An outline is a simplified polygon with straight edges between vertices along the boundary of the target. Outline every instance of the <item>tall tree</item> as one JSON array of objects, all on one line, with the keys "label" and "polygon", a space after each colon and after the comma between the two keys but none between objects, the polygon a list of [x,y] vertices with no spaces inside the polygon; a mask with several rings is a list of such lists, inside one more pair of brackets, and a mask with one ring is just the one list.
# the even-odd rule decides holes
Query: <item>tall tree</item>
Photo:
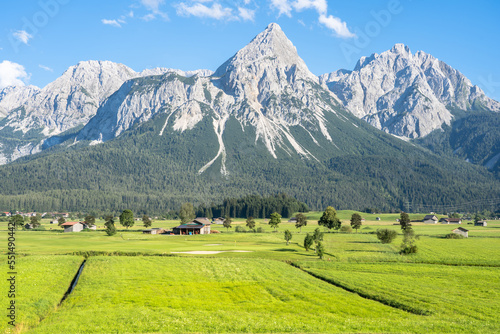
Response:
[{"label": "tall tree", "polygon": [[250,216],[250,217],[247,218],[246,222],[246,226],[251,230],[255,231],[255,228],[256,224],[254,218]]},{"label": "tall tree", "polygon": [[14,215],[9,218],[9,222],[14,225],[15,228],[22,227],[24,224],[24,220],[22,216],[18,214],[17,214],[15,215]]},{"label": "tall tree", "polygon": [[40,220],[41,222],[41,215],[39,214],[34,215],[36,216],[31,216],[30,218],[30,222],[33,228],[36,228],[40,226],[41,225]]},{"label": "tall tree", "polygon": [[114,224],[114,216],[112,215],[108,215],[106,216],[105,217],[105,224],[106,228],[105,231],[108,236],[111,236],[116,234],[117,233],[116,228]]},{"label": "tall tree", "polygon": [[318,222],[318,225],[323,226],[329,229],[334,229],[338,230],[341,226],[341,221],[337,218],[337,214],[336,210],[332,207],[328,206],[325,210],[322,216]]},{"label": "tall tree", "polygon": [[314,243],[316,244],[315,248],[315,252],[317,253],[318,245],[323,241],[324,233],[318,228],[316,228],[313,235],[312,235]]},{"label": "tall tree", "polygon": [[187,202],[182,204],[179,212],[179,216],[181,219],[182,224],[185,224],[191,221],[196,217],[194,207],[191,203]]},{"label": "tall tree", "polygon": [[307,217],[302,213],[298,213],[296,216],[297,221],[295,225],[295,227],[300,229],[300,233],[301,233],[301,229],[302,227],[307,225]]},{"label": "tall tree", "polygon": [[142,218],[143,223],[144,227],[148,228],[152,225],[152,221],[150,217],[148,215],[144,214]]},{"label": "tall tree", "polygon": [[281,216],[279,213],[275,212],[271,214],[269,222],[269,226],[270,224],[275,230],[276,232],[276,229],[279,225],[281,222]]},{"label": "tall tree", "polygon": [[89,228],[95,225],[95,216],[91,215],[93,214],[89,214],[85,216],[84,221],[87,225]]},{"label": "tall tree", "polygon": [[134,224],[134,218],[132,210],[126,209],[119,215],[120,224],[128,229],[128,228],[133,226]]},{"label": "tall tree", "polygon": [[223,225],[227,230],[228,232],[229,228],[232,228],[232,221],[230,217],[228,215],[224,220]]},{"label": "tall tree", "polygon": [[61,216],[61,217],[58,218],[58,226],[60,226],[66,222],[65,218]]},{"label": "tall tree", "polygon": [[322,242],[318,242],[316,248],[316,254],[318,255],[320,259],[323,259],[324,253],[324,247]]},{"label": "tall tree", "polygon": [[311,234],[307,233],[304,239],[304,247],[308,252],[314,242],[314,238]]},{"label": "tall tree", "polygon": [[356,230],[357,233],[358,229],[362,226],[362,217],[357,213],[353,213],[351,217],[350,223],[352,228]]},{"label": "tall tree", "polygon": [[284,231],[284,238],[286,241],[288,246],[289,244],[289,243],[292,238],[292,234],[288,229]]},{"label": "tall tree", "polygon": [[411,226],[410,219],[408,214],[404,212],[401,212],[400,215],[400,225],[402,230],[405,231],[408,229],[411,229]]}]

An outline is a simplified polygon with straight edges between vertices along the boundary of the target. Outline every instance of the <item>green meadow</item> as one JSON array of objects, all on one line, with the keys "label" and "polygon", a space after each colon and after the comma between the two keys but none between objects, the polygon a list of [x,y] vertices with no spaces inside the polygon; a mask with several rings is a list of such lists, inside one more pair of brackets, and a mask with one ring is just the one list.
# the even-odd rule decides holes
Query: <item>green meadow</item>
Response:
[{"label": "green meadow", "polygon": [[[495,316],[500,307],[500,221],[489,221],[487,227],[474,227],[466,222],[460,226],[469,229],[469,239],[444,239],[458,225],[412,223],[419,237],[417,254],[403,256],[398,253],[402,238],[400,227],[396,223],[397,214],[361,214],[365,220],[360,230],[349,233],[321,230],[326,232],[324,236],[325,256],[321,261],[313,250],[306,251],[303,246],[304,235],[315,231],[321,212],[307,213],[309,224],[300,231],[284,219],[275,233],[263,218],[256,225],[264,229],[264,233],[236,233],[235,228],[245,224],[243,219],[236,219],[229,231],[219,225],[211,226],[222,233],[206,235],[183,236],[142,234],[140,222],[127,231],[117,224],[118,234],[109,238],[103,230],[75,233],[63,233],[62,229],[43,220],[44,231],[16,231],[18,273],[16,301],[17,309],[16,328],[9,327],[6,319],[0,324],[0,331],[6,333],[493,333],[500,332],[500,323]],[[395,229],[399,234],[392,244],[381,244],[374,233],[379,228]],[[76,288],[63,303],[59,304],[84,258],[87,260]],[[170,228],[179,225],[179,221],[154,221],[153,227]],[[339,216],[346,226],[353,211],[339,211]],[[286,245],[283,233],[288,228],[293,234],[290,245]],[[0,284],[2,291],[8,291],[8,281],[2,280]],[[6,223],[0,223],[0,233],[7,235]],[[421,219],[424,215],[410,215],[411,220]]]}]

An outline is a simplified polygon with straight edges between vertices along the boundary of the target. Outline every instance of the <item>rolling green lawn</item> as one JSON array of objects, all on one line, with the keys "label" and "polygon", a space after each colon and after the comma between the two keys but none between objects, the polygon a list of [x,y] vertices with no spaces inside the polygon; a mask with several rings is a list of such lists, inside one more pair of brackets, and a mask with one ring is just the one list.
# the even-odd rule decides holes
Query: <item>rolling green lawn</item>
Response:
[{"label": "rolling green lawn", "polygon": [[[37,325],[44,318],[56,310],[57,306],[68,288],[72,280],[82,261],[82,258],[77,256],[35,256],[18,256],[16,268],[16,289],[17,291],[15,300],[17,308],[16,313],[16,322],[20,325],[20,329]],[[2,292],[2,320],[0,324],[0,332],[7,332],[7,319],[4,315],[7,303],[11,300],[7,298],[7,291],[9,291],[9,283],[7,280],[7,274],[3,273],[0,282],[0,289]],[[6,267],[7,257],[3,254],[0,258],[5,269]]]},{"label": "rolling green lawn", "polygon": [[[394,225],[397,214],[361,215],[367,219],[358,233],[342,233],[330,231],[324,235],[325,258],[320,261],[313,250],[306,252],[302,245],[305,235],[316,228],[320,213],[309,213],[309,224],[299,232],[292,223],[282,222],[276,234],[264,219],[257,220],[257,227],[264,227],[266,233],[234,233],[235,226],[244,225],[244,219],[236,219],[228,233],[222,226],[213,225],[221,234],[187,236],[143,235],[138,221],[131,230],[119,229],[117,236],[108,237],[102,230],[77,233],[63,233],[59,227],[42,222],[47,231],[17,231],[16,236],[18,259],[18,327],[14,333],[377,333],[500,333],[500,323],[495,318],[500,305],[500,221],[489,221],[487,228],[461,224],[469,230],[469,238],[456,240],[443,238],[458,225],[412,223],[420,238],[417,242],[419,253],[407,256],[398,255],[402,237],[400,233],[392,244],[381,244],[374,233],[378,228],[389,228],[401,233],[400,226]],[[89,254],[89,259],[75,291],[61,306],[57,306],[84,257]],[[153,226],[170,228],[178,225],[180,221],[155,221]],[[283,236],[285,228],[293,232],[291,244],[287,246]],[[339,216],[346,225],[353,211],[339,211]],[[192,251],[218,251],[222,253],[206,255],[179,253]],[[6,223],[0,223],[0,233],[6,235]],[[6,292],[8,282],[1,280],[0,288]],[[0,327],[0,331],[7,332],[7,324],[5,320]]]}]

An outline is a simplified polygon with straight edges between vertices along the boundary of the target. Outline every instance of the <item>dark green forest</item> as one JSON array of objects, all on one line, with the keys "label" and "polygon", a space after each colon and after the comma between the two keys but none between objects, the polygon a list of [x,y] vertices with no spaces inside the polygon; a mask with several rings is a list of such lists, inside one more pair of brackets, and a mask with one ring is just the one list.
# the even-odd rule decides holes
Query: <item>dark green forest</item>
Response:
[{"label": "dark green forest", "polygon": [[[323,210],[328,204],[338,209],[361,209],[372,207],[385,211],[405,209],[432,211],[457,210],[475,211],[485,209],[494,211],[500,196],[500,182],[483,167],[473,165],[453,157],[444,158],[419,147],[390,136],[347,114],[339,121],[335,115],[329,115],[330,132],[335,145],[318,136],[318,144],[314,143],[307,132],[300,127],[292,128],[291,132],[317,159],[307,159],[291,153],[290,147],[282,147],[277,150],[278,159],[274,159],[259,140],[255,145],[255,133],[252,127],[242,128],[235,119],[228,121],[224,135],[226,146],[228,175],[220,174],[221,158],[202,174],[197,171],[216,155],[218,145],[209,116],[198,123],[193,131],[177,132],[168,127],[163,136],[158,135],[166,119],[166,114],[161,115],[136,127],[103,144],[89,147],[82,143],[69,147],[55,147],[38,154],[0,167],[0,210],[41,211],[86,211],[119,212],[126,208],[136,212],[160,215],[179,208],[182,203],[187,202],[208,207],[213,203],[222,203],[224,199],[251,196],[267,196],[285,193],[303,203],[313,210]],[[258,210],[231,204],[238,216],[242,213],[262,217]],[[270,214],[266,207],[264,215]]]}]

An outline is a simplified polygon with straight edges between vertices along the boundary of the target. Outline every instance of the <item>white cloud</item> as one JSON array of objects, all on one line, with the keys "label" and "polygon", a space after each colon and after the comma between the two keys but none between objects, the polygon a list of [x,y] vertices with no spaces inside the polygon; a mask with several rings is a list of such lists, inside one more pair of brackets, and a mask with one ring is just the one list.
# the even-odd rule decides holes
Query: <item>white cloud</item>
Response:
[{"label": "white cloud", "polygon": [[20,31],[15,31],[13,34],[13,36],[25,44],[28,44],[29,39],[33,38],[33,36],[27,32],[23,30],[18,30]]},{"label": "white cloud", "polygon": [[46,66],[39,64],[39,67],[47,71],[52,72],[53,72],[53,69],[47,66]]},{"label": "white cloud", "polygon": [[121,24],[116,20],[112,20],[102,19],[101,22],[106,25],[109,25],[120,28],[121,26]]},{"label": "white cloud", "polygon": [[290,4],[288,0],[271,0],[271,7],[277,9],[279,13],[278,15],[280,16],[283,14],[288,15],[286,16],[291,17],[292,6]]},{"label": "white cloud", "polygon": [[22,65],[5,60],[0,63],[0,90],[8,86],[24,86],[26,81],[29,79],[29,75],[26,73],[25,69]]},{"label": "white cloud", "polygon": [[293,7],[298,11],[301,11],[307,9],[314,9],[321,15],[326,15],[328,6],[326,0],[297,0],[293,3]]},{"label": "white cloud", "polygon": [[166,2],[163,0],[141,0],[141,4],[147,8],[147,9],[152,11],[154,12],[158,12],[159,10],[160,5],[162,5]]},{"label": "white cloud", "polygon": [[205,17],[220,20],[227,18],[232,18],[232,8],[222,7],[219,3],[214,3],[211,7],[207,7],[207,6],[200,3],[197,3],[190,6],[185,3],[180,3],[177,7],[177,14],[183,16],[193,16],[202,18]]},{"label": "white cloud", "polygon": [[345,38],[353,38],[357,36],[354,33],[350,32],[347,26],[346,22],[342,22],[340,18],[335,17],[331,15],[327,16],[328,15],[320,15],[319,20],[319,22],[325,26],[329,29],[334,31],[337,35],[338,37]]},{"label": "white cloud", "polygon": [[255,17],[255,10],[251,10],[246,8],[238,7],[239,15],[243,20],[254,21]]},{"label": "white cloud", "polygon": [[[146,21],[150,21],[154,19],[158,16],[162,17],[163,19],[168,20],[168,15],[160,10],[160,6],[164,5],[166,1],[162,0],[141,0],[141,4],[148,10],[151,12],[150,13],[143,16],[142,19]],[[131,18],[133,16],[133,12],[132,14]]]},{"label": "white cloud", "polygon": [[[357,36],[349,30],[346,23],[339,18],[328,14],[328,2],[325,0],[294,0],[293,2],[289,0],[271,0],[271,8],[278,10],[278,16],[284,14],[291,18],[293,9],[298,12],[306,10],[315,10],[318,14],[319,18],[318,19],[320,24],[333,31],[338,37],[345,38],[353,38]],[[305,25],[303,21],[299,21],[300,24]]]}]

